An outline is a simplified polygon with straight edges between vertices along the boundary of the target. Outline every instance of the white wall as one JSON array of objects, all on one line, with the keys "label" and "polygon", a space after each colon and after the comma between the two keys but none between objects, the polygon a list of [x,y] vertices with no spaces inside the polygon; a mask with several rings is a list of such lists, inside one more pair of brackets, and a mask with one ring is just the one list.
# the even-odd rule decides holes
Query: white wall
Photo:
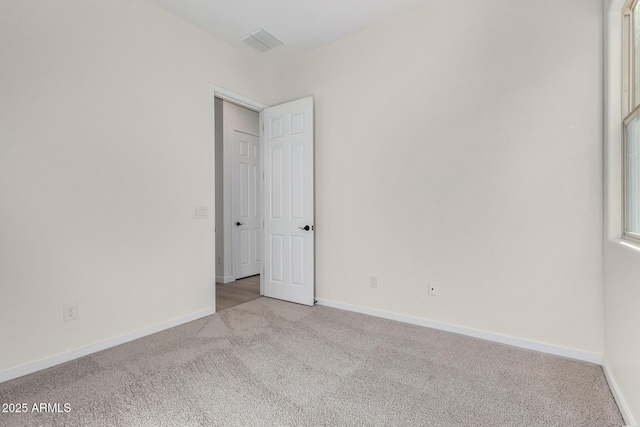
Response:
[{"label": "white wall", "polygon": [[605,163],[605,213],[604,260],[605,286],[604,290],[605,340],[605,367],[607,371],[619,404],[628,424],[637,425],[640,415],[640,341],[637,330],[640,319],[640,248],[636,245],[625,245],[620,238],[622,234],[622,200],[621,189],[622,163],[621,142],[622,100],[621,59],[622,55],[621,30],[623,0],[605,0],[605,8],[608,12],[607,22],[606,65]]},{"label": "white wall", "polygon": [[[598,0],[513,0],[457,1],[436,0],[418,11],[327,46],[274,71],[271,98],[274,103],[314,94],[316,105],[316,151],[317,299],[331,300],[490,331],[601,354],[603,349],[602,264],[602,2]],[[439,284],[439,297],[428,297],[427,280]],[[378,289],[368,287],[371,273],[379,276]]]},{"label": "white wall", "polygon": [[[209,222],[192,220],[194,206],[209,205],[209,81],[255,99],[279,102],[314,94],[316,102],[317,297],[507,334],[596,353],[603,349],[602,178],[600,141],[602,133],[602,3],[597,0],[488,0],[434,1],[425,8],[323,48],[276,70],[266,79],[262,68],[231,48],[143,0],[73,0],[53,3],[40,0],[4,4],[0,24],[0,327],[3,338],[0,371],[202,310],[209,305],[211,244]],[[628,327],[615,311],[636,298],[629,290],[632,279],[608,274],[607,301],[607,358],[615,372],[630,376],[626,388],[636,403],[634,368],[623,355]],[[80,320],[62,323],[62,303],[78,301]],[[427,296],[427,279],[440,285],[439,297]],[[636,254],[616,245],[617,263]],[[379,275],[379,289],[369,288],[369,274]]]},{"label": "white wall", "polygon": [[233,269],[233,247],[232,236],[234,225],[237,220],[233,215],[232,192],[232,172],[233,134],[235,130],[255,135],[259,135],[259,114],[256,112],[226,101],[222,101],[223,119],[222,118],[223,140],[223,160],[224,164],[223,169],[223,221],[222,229],[223,251],[218,254],[222,256],[222,268],[216,273],[218,280],[227,283],[235,280]]},{"label": "white wall", "polygon": [[[55,1],[3,2],[0,23],[0,231],[0,373],[14,367],[207,309],[210,305],[212,253],[209,221],[193,220],[193,206],[210,206],[210,129],[209,82],[263,100],[264,70],[246,56],[145,0],[77,0]],[[79,320],[62,322],[62,305],[67,302],[79,303]]]}]

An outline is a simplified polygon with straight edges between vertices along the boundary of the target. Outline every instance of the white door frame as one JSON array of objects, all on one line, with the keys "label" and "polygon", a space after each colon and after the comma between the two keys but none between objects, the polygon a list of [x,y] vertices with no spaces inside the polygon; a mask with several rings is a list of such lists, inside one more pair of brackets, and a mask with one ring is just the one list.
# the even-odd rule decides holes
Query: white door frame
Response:
[{"label": "white door frame", "polygon": [[[210,285],[211,289],[210,294],[210,306],[213,312],[216,313],[216,232],[215,203],[216,199],[215,188],[215,131],[216,127],[215,114],[215,97],[219,98],[260,113],[259,115],[260,119],[259,128],[260,137],[262,137],[262,110],[269,106],[260,102],[242,95],[238,93],[210,83],[209,87],[210,115],[211,119],[210,140],[210,197],[209,220],[211,232],[211,255],[210,259],[211,267]],[[260,290],[260,294],[263,295],[263,285],[261,280]],[[262,163],[261,165],[261,174],[262,172]]]}]

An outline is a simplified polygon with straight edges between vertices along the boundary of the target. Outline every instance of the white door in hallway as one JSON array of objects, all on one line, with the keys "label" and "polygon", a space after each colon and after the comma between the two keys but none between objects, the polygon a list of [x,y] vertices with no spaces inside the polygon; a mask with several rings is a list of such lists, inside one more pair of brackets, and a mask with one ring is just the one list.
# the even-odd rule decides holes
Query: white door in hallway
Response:
[{"label": "white door in hallway", "polygon": [[264,241],[263,288],[265,296],[308,305],[315,304],[314,249],[314,163],[313,98],[309,97],[265,109],[262,116],[263,128],[264,214]]},{"label": "white door in hallway", "polygon": [[235,279],[260,274],[261,264],[261,236],[260,169],[260,150],[259,137],[235,130],[233,137],[232,173],[233,237],[233,247],[234,273]]}]

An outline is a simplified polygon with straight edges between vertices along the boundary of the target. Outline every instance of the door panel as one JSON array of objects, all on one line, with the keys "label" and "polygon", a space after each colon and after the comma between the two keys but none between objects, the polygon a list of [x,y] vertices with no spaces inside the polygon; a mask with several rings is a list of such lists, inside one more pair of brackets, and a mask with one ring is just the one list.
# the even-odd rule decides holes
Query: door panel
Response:
[{"label": "door panel", "polygon": [[273,283],[281,285],[284,281],[283,273],[284,271],[283,244],[283,235],[272,234],[270,237],[271,245],[270,249],[271,253],[270,273],[268,276]]},{"label": "door panel", "polygon": [[313,182],[313,98],[310,97],[265,109],[263,115],[264,130],[263,135],[264,201],[265,205],[264,232],[265,237],[264,256],[265,277],[263,278],[264,292],[266,296],[313,306],[315,299],[314,257],[314,205]]},{"label": "door panel", "polygon": [[268,159],[271,170],[270,176],[271,180],[270,185],[270,195],[269,199],[271,202],[269,206],[270,210],[270,220],[283,219],[283,190],[282,186],[283,150],[282,144],[269,147],[270,155]]}]

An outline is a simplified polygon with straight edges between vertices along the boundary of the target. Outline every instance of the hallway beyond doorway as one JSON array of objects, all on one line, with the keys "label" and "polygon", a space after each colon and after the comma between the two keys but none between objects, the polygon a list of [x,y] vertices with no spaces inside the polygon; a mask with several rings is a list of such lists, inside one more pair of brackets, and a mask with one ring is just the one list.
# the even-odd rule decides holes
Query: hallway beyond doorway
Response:
[{"label": "hallway beyond doorway", "polygon": [[240,279],[227,284],[216,282],[216,312],[238,305],[242,303],[256,299],[260,297],[260,275],[256,275]]}]

